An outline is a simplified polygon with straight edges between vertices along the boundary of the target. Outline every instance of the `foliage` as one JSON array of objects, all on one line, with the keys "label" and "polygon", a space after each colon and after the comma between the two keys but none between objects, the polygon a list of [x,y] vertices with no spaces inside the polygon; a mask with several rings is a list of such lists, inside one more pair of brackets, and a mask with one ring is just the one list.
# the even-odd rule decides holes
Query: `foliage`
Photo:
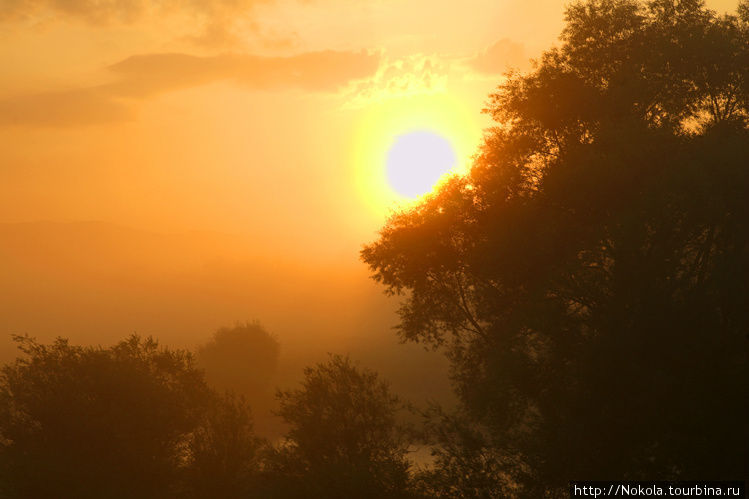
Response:
[{"label": "foliage", "polygon": [[244,400],[230,393],[223,396],[214,395],[204,417],[204,421],[191,436],[189,443],[190,462],[187,473],[190,494],[199,498],[211,498],[220,497],[226,499],[252,497],[257,483],[261,467],[261,451],[263,443],[254,433],[250,410]]},{"label": "foliage", "polygon": [[159,349],[155,340],[133,336],[110,348],[73,346],[62,338],[50,345],[43,345],[27,337],[16,337],[19,347],[27,356],[3,367],[0,385],[0,432],[3,442],[0,452],[1,483],[7,496],[28,498],[45,497],[163,497],[174,493],[180,468],[185,458],[181,445],[199,422],[209,393],[200,372],[195,369],[188,352]]},{"label": "foliage", "polygon": [[491,445],[490,437],[481,425],[461,411],[446,413],[439,406],[432,406],[425,412],[426,424],[422,431],[422,440],[432,446],[433,464],[423,468],[416,473],[415,480],[418,489],[424,497],[440,497],[451,498],[458,497],[492,499],[516,497],[518,490],[516,478],[526,472],[513,456],[506,454]]},{"label": "foliage", "polygon": [[[749,134],[747,130],[749,82],[749,10],[744,2],[737,16],[718,16],[697,0],[655,0],[643,5],[632,0],[592,0],[569,7],[561,46],[545,53],[530,74],[511,74],[492,96],[486,111],[498,123],[488,133],[469,175],[453,178],[416,207],[394,215],[361,256],[389,293],[404,295],[399,330],[403,338],[445,348],[451,360],[456,388],[473,425],[487,429],[486,451],[502,458],[522,494],[538,495],[565,485],[569,479],[732,477],[749,475],[749,371],[749,311],[743,303],[749,287]],[[465,446],[456,446],[454,456],[467,451]]]},{"label": "foliage", "polygon": [[279,392],[280,406],[279,414],[290,426],[286,443],[271,454],[269,460],[272,495],[282,497],[372,498],[408,496],[408,462],[405,457],[407,444],[402,431],[396,423],[396,414],[401,405],[397,397],[391,394],[387,383],[378,378],[376,373],[356,368],[348,359],[333,355],[328,362],[305,369],[302,387],[295,390]]},{"label": "foliage", "polygon": [[402,405],[376,373],[358,369],[346,359],[334,356],[329,362],[306,369],[302,388],[280,393],[280,415],[291,428],[284,443],[272,448],[254,434],[250,409],[244,399],[229,392],[222,396],[210,389],[187,351],[159,348],[155,340],[133,336],[110,348],[73,346],[62,338],[47,346],[27,337],[15,338],[25,356],[3,367],[0,382],[0,497],[15,498],[183,497],[187,498],[306,497],[313,493],[323,497],[407,497],[410,487],[405,435],[395,418]]}]

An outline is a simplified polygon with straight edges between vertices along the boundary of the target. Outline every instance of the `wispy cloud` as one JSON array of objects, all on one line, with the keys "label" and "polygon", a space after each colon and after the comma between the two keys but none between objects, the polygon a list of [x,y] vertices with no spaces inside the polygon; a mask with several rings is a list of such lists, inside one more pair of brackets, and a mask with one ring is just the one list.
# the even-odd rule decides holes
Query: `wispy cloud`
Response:
[{"label": "wispy cloud", "polygon": [[418,95],[426,95],[446,92],[449,67],[449,61],[437,56],[415,55],[407,57],[394,59],[384,59],[377,72],[368,77],[352,83],[346,93],[347,97],[345,108],[359,108],[374,103],[389,99],[406,97]]},{"label": "wispy cloud", "polygon": [[419,54],[397,58],[383,57],[381,65],[375,73],[368,77],[352,82],[345,93],[346,101],[344,107],[356,109],[391,99],[448,93],[448,82],[463,79],[495,79],[510,69],[526,70],[530,63],[523,44],[505,38],[497,41],[481,51],[472,55],[438,54],[427,55]]}]

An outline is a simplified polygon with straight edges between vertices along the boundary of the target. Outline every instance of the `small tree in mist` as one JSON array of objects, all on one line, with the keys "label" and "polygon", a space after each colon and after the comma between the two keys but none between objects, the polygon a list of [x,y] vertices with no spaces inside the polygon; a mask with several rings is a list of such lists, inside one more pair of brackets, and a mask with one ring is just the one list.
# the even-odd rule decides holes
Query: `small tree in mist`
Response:
[{"label": "small tree in mist", "polygon": [[271,381],[277,370],[280,348],[279,341],[257,322],[239,323],[232,327],[224,327],[217,330],[209,341],[197,349],[197,360],[199,365],[204,368],[207,382],[212,386],[220,390],[227,390],[243,395],[253,402],[257,399],[267,398]]},{"label": "small tree in mist", "polygon": [[290,427],[285,444],[271,453],[268,464],[269,492],[278,497],[375,498],[408,496],[409,463],[406,457],[407,444],[403,431],[396,422],[396,415],[402,404],[390,391],[388,384],[371,371],[358,369],[346,358],[334,355],[329,361],[305,369],[301,388],[277,393],[280,403],[279,414]]}]

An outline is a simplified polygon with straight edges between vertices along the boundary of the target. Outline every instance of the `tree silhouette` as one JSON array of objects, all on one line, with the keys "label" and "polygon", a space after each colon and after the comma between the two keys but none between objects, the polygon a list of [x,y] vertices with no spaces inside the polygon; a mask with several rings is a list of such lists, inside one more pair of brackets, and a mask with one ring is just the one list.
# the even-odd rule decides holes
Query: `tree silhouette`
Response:
[{"label": "tree silhouette", "polygon": [[250,410],[244,400],[230,393],[223,396],[214,395],[201,424],[192,434],[189,441],[189,465],[186,473],[188,485],[186,489],[190,497],[209,499],[218,497],[226,499],[253,497],[253,492],[257,486],[258,478],[261,468],[261,451],[263,443],[254,433]]},{"label": "tree silhouette", "polygon": [[[514,490],[497,478],[507,494],[539,495],[575,479],[710,477],[721,478],[749,476],[749,309],[743,304],[749,287],[749,135],[747,131],[749,64],[749,8],[742,2],[738,16],[718,16],[697,0],[654,0],[644,5],[630,0],[593,0],[568,7],[561,47],[546,51],[529,74],[510,74],[490,100],[487,111],[498,124],[488,132],[470,174],[452,179],[417,206],[394,215],[361,256],[390,294],[405,294],[399,327],[402,338],[444,347],[450,357],[457,391],[475,430],[486,436],[485,450],[513,476]],[[452,465],[477,461],[458,459],[469,447],[454,444]],[[494,473],[465,465],[462,473]]]},{"label": "tree silhouette", "polygon": [[183,497],[245,497],[252,491],[259,472],[262,441],[254,435],[250,411],[243,399],[230,394],[221,396],[208,388],[201,370],[195,368],[190,352],[160,348],[155,340],[132,336],[110,348],[73,346],[62,338],[50,345],[43,345],[28,337],[16,337],[19,348],[27,355],[3,367],[0,382],[0,497],[18,498]]},{"label": "tree silhouette", "polygon": [[280,406],[279,415],[290,425],[285,444],[273,451],[269,458],[269,496],[276,497],[376,498],[387,497],[408,497],[408,462],[405,457],[407,444],[402,431],[396,423],[396,414],[401,405],[397,397],[391,394],[387,383],[378,378],[377,373],[358,369],[346,358],[334,356],[327,362],[305,369],[301,389],[279,392]]},{"label": "tree silhouette", "polygon": [[257,425],[267,432],[275,433],[271,412],[274,403],[272,380],[277,371],[280,349],[279,342],[257,322],[238,323],[232,327],[224,327],[217,330],[209,341],[197,349],[196,356],[198,365],[205,370],[206,379],[210,386],[220,391],[230,391],[244,397],[253,409]]},{"label": "tree silhouette", "polygon": [[3,442],[0,452],[1,486],[8,497],[38,498],[59,497],[91,498],[108,497],[163,497],[175,494],[183,456],[181,444],[199,422],[209,394],[201,372],[195,369],[188,352],[160,349],[155,341],[134,336],[110,348],[73,346],[62,338],[50,345],[43,345],[27,337],[17,337],[20,349],[27,355],[2,368],[0,387],[0,432]]},{"label": "tree silhouette", "polygon": [[459,411],[448,413],[436,406],[426,410],[426,424],[422,430],[423,441],[432,445],[433,465],[420,468],[415,475],[414,480],[417,488],[423,497],[473,497],[487,499],[500,499],[517,496],[519,489],[516,478],[523,470],[518,468],[518,461],[510,459],[491,445],[490,435],[469,416]]},{"label": "tree silhouette", "polygon": [[237,323],[234,327],[224,327],[217,330],[210,341],[198,348],[197,356],[198,364],[206,370],[206,381],[217,388],[244,395],[250,399],[260,397],[264,395],[277,368],[280,349],[278,341],[257,322]]}]

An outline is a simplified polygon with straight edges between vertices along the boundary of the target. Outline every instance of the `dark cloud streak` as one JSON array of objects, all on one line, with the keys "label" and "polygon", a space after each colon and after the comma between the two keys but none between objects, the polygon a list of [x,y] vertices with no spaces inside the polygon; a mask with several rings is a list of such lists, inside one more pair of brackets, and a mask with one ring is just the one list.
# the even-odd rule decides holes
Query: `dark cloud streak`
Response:
[{"label": "dark cloud streak", "polygon": [[321,51],[306,53],[288,57],[267,57],[251,55],[225,55],[202,57],[176,53],[139,55],[128,58],[109,67],[109,71],[117,77],[113,82],[99,86],[70,90],[24,95],[0,101],[0,126],[17,125],[44,126],[75,126],[120,121],[134,116],[132,101],[144,99],[175,90],[203,85],[219,81],[232,81],[251,90],[281,90],[298,89],[315,92],[334,92],[351,81],[364,78],[375,74],[380,64],[380,54],[364,52]]},{"label": "dark cloud streak", "polygon": [[350,80],[363,78],[375,73],[381,60],[378,54],[363,52],[320,51],[305,53],[289,57],[266,57],[250,55],[224,55],[209,57],[200,57],[183,54],[154,54],[133,56],[108,68],[121,77],[120,81],[112,85],[113,90],[123,95],[139,97],[171,89],[226,79],[235,81],[252,89],[272,90],[286,88],[297,88],[313,91],[334,91]]},{"label": "dark cloud streak", "polygon": [[100,86],[95,88],[77,89],[24,95],[9,99],[0,100],[0,126],[24,125],[47,126],[60,126],[65,127],[98,124],[127,120],[133,117],[132,108],[114,98]]}]

